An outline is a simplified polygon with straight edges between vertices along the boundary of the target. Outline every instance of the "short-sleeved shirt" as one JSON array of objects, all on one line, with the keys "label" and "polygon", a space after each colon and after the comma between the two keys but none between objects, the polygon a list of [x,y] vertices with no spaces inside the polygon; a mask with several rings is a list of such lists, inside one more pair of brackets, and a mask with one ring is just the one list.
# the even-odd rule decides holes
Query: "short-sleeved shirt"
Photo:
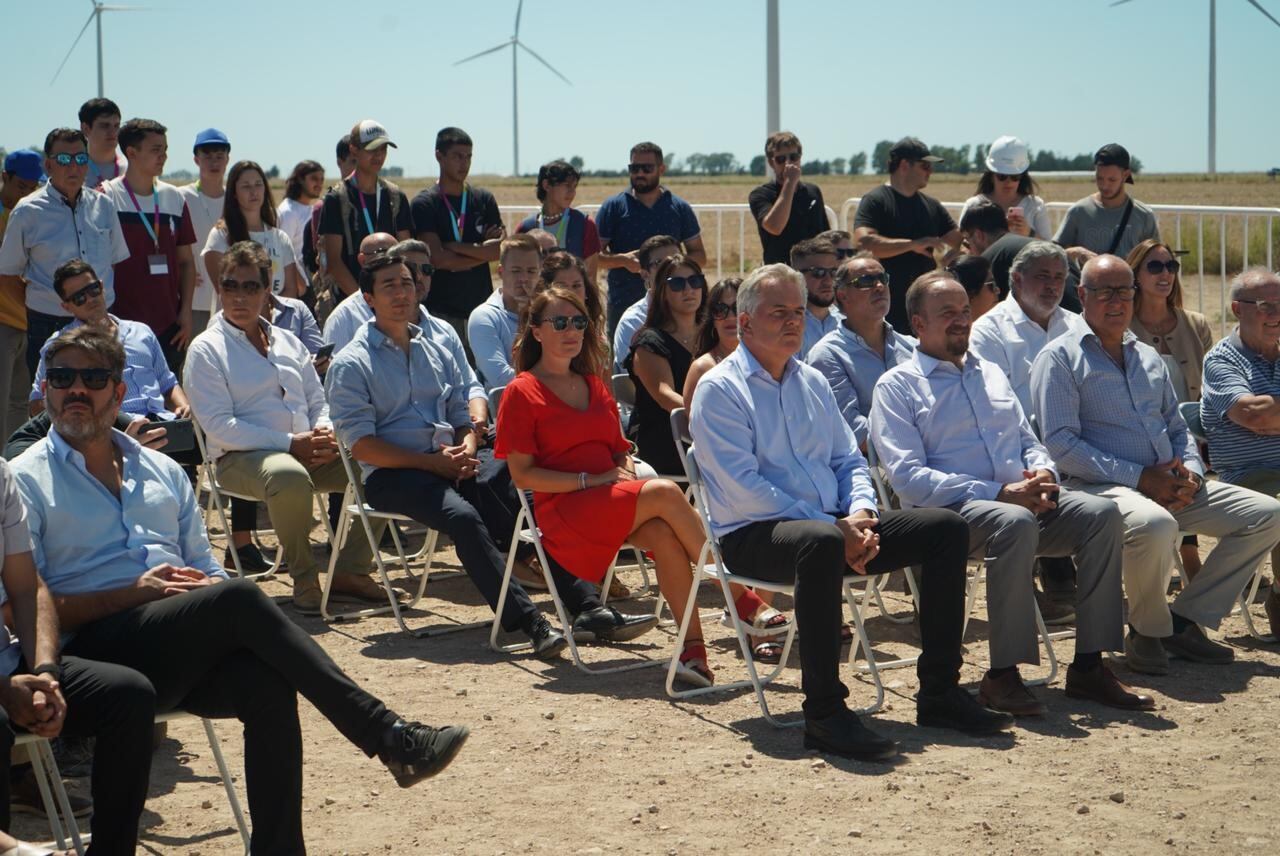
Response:
[{"label": "short-sleeved shirt", "polygon": [[1082,246],[1096,253],[1112,252],[1122,258],[1126,258],[1129,252],[1142,241],[1149,239],[1159,240],[1159,230],[1154,212],[1143,203],[1133,199],[1133,209],[1124,232],[1114,252],[1111,247],[1125,210],[1125,205],[1109,208],[1103,206],[1091,195],[1071,206],[1053,238],[1055,242],[1065,247]]},{"label": "short-sleeved shirt", "polygon": [[[645,206],[629,189],[606,200],[597,212],[596,223],[602,244],[613,254],[630,252],[638,249],[648,238],[660,235],[668,235],[683,243],[700,236],[700,226],[692,207],[685,201],[664,188],[653,206]],[[644,279],[639,275],[619,267],[608,271],[608,304],[619,310],[626,308],[644,296]]]},{"label": "short-sleeved shirt", "polygon": [[[249,232],[249,240],[254,241],[264,248],[271,262],[271,289],[273,295],[280,295],[284,290],[286,268],[292,264],[301,272],[301,263],[289,237],[281,228],[269,227],[262,231]],[[203,268],[206,255],[213,252],[226,253],[230,246],[228,234],[225,226],[215,228],[210,232],[201,252],[199,267]]]},{"label": "short-sleeved shirt", "polygon": [[[385,232],[395,236],[401,231],[412,232],[412,223],[407,196],[397,188],[395,192],[399,199],[395,218],[392,217],[391,191],[380,178],[376,194],[363,194],[352,180],[345,180],[327,191],[323,200],[318,231],[320,235],[338,235],[343,237],[341,260],[353,277],[358,277],[360,270],[358,255],[360,242],[372,232]],[[350,204],[350,214],[344,226],[341,193],[345,193]],[[373,226],[372,231],[365,219],[366,211]]]},{"label": "short-sleeved shirt", "polygon": [[[490,192],[482,188],[466,185],[466,212],[463,216],[463,196],[445,195],[439,184],[423,190],[416,195],[411,206],[414,237],[435,233],[442,245],[452,242],[477,243],[484,241],[484,231],[502,223],[497,201]],[[437,316],[465,319],[493,293],[493,283],[489,262],[481,262],[463,271],[436,270],[426,302],[428,311]]]},{"label": "short-sleeved shirt", "polygon": [[600,252],[601,245],[596,224],[590,217],[576,209],[571,208],[556,222],[547,226],[541,213],[529,216],[519,223],[516,229],[517,234],[525,233],[537,228],[543,229],[556,238],[557,246],[584,260]]},{"label": "short-sleeved shirt", "polygon": [[[905,197],[889,185],[881,185],[863,196],[855,213],[854,228],[870,227],[882,237],[897,239],[941,238],[957,228],[954,219],[938,201],[921,192]],[[909,250],[894,257],[879,259],[890,278],[891,304],[886,320],[900,333],[911,334],[911,330],[905,307],[905,293],[916,278],[935,269],[936,265],[931,257]]]},{"label": "short-sleeved shirt", "polygon": [[1254,351],[1242,342],[1237,331],[1218,342],[1205,356],[1200,412],[1212,462],[1224,482],[1238,483],[1250,472],[1256,469],[1280,469],[1280,436],[1256,433],[1231,419],[1227,413],[1244,396],[1280,396],[1280,360],[1273,361]]},{"label": "short-sleeved shirt", "polygon": [[[6,462],[0,460],[0,548],[0,556],[4,557],[31,551],[32,545],[25,507],[18,492],[15,481]],[[19,665],[20,653],[16,637],[5,627],[0,632],[0,675],[7,676],[13,674]],[[9,599],[0,580],[0,605]]]},{"label": "short-sleeved shirt", "polygon": [[[134,192],[131,197],[124,175],[105,184],[102,191],[115,205],[121,229],[130,252],[129,257],[115,265],[117,283],[116,298],[111,311],[120,317],[145,323],[158,335],[165,333],[177,322],[181,299],[177,249],[196,243],[193,224],[183,196],[174,185],[156,181],[152,192],[144,196]],[[164,255],[164,273],[152,273],[150,256]],[[156,235],[155,241],[143,222],[144,216]],[[159,230],[154,227],[158,218]]]},{"label": "short-sleeved shirt", "polygon": [[634,338],[631,355],[626,359],[626,367],[636,386],[636,404],[631,417],[628,433],[636,443],[639,456],[662,474],[680,474],[684,469],[675,445],[668,411],[652,397],[636,373],[634,367],[635,351],[644,350],[666,361],[670,368],[674,389],[682,390],[694,356],[671,334],[664,330],[645,327]]},{"label": "short-sleeved shirt", "polygon": [[84,186],[87,189],[102,191],[107,182],[124,175],[128,166],[127,159],[117,150],[113,155],[113,162],[101,164],[91,159],[89,163]]},{"label": "short-sleeved shirt", "polygon": [[779,235],[770,234],[763,229],[762,222],[780,195],[781,187],[776,181],[757,186],[749,195],[749,204],[751,212],[757,223],[763,254],[764,264],[782,263],[789,264],[791,248],[800,241],[814,237],[829,228],[824,201],[820,188],[810,183],[799,182],[794,193],[791,207],[786,224]]},{"label": "short-sleeved shirt", "polygon": [[[203,193],[196,183],[177,188],[186,201],[196,240],[192,251],[199,255],[201,249],[205,247],[210,233],[222,217],[225,196],[212,197]],[[216,311],[218,307],[217,297],[210,278],[202,259],[196,259],[196,286],[192,302],[192,309],[198,311]]]},{"label": "short-sleeved shirt", "polygon": [[[0,324],[24,331],[27,327],[25,301],[25,289],[21,283],[0,285]],[[0,202],[0,245],[2,245],[4,232],[6,231],[10,210],[6,208]]]}]

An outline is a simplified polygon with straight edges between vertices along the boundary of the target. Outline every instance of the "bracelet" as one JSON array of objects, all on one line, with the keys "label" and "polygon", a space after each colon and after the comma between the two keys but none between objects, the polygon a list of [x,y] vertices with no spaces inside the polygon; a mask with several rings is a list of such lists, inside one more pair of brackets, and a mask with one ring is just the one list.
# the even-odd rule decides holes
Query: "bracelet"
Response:
[{"label": "bracelet", "polygon": [[55,681],[61,681],[62,677],[62,670],[60,665],[54,662],[46,662],[36,666],[32,671],[32,675],[50,674]]},{"label": "bracelet", "polygon": [[587,489],[587,472],[580,472],[578,476],[578,489],[583,490]]}]

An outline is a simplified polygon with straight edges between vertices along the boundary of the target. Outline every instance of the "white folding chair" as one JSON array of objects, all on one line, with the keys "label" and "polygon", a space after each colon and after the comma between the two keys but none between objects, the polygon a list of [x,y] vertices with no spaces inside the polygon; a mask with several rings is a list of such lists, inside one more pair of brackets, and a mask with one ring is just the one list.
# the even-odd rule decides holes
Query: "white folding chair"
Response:
[{"label": "white folding chair", "polygon": [[233,779],[222,752],[221,744],[214,727],[213,721],[182,710],[176,710],[156,715],[156,723],[163,723],[190,717],[200,719],[213,757],[223,784],[226,796],[242,840],[245,855],[249,854],[250,841],[250,831],[235,788]]},{"label": "white folding chair", "polygon": [[619,406],[633,409],[636,405],[636,389],[633,381],[629,374],[619,373],[611,376],[611,382],[613,395]]}]

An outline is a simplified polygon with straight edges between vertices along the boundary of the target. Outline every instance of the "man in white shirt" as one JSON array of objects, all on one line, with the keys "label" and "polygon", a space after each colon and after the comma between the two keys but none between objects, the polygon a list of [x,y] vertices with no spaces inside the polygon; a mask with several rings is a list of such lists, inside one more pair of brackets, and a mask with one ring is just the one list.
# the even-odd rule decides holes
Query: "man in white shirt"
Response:
[{"label": "man in white shirt", "polygon": [[[227,489],[265,501],[293,580],[295,607],[304,614],[319,614],[321,599],[319,572],[310,544],[313,496],[316,491],[344,491],[348,480],[340,460],[323,390],[308,351],[294,335],[270,325],[260,317],[270,278],[270,261],[263,250],[253,242],[240,242],[229,248],[222,261],[221,280],[217,285],[224,308],[211,319],[210,327],[193,341],[188,353],[183,384],[207,440],[208,455],[218,461],[218,479]],[[332,590],[374,603],[384,599],[384,590],[368,576],[371,555],[367,538],[348,538],[337,560]]]},{"label": "man in white shirt", "polygon": [[[225,192],[224,179],[229,160],[230,144],[225,134],[214,128],[207,128],[197,134],[193,148],[193,159],[199,170],[199,179],[193,184],[178,188],[186,203],[196,239],[194,247],[203,248],[215,224],[222,218]],[[200,334],[207,326],[211,313],[217,309],[215,291],[204,264],[196,264],[196,286],[192,301],[192,335]]]},{"label": "man in white shirt", "polygon": [[472,312],[467,323],[468,339],[486,391],[507,385],[516,375],[512,362],[512,351],[520,313],[528,303],[539,275],[541,255],[536,240],[526,233],[504,239],[500,246],[499,264],[500,288]]}]

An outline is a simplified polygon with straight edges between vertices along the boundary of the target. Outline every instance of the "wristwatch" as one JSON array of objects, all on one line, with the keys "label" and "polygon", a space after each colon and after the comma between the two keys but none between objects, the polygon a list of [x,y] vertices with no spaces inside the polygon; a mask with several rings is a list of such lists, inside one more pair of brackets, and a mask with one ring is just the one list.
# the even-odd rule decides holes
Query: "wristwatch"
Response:
[{"label": "wristwatch", "polygon": [[62,670],[60,664],[53,662],[48,662],[37,665],[32,671],[32,674],[37,675],[44,674],[48,674],[56,681],[61,681],[62,677]]}]

